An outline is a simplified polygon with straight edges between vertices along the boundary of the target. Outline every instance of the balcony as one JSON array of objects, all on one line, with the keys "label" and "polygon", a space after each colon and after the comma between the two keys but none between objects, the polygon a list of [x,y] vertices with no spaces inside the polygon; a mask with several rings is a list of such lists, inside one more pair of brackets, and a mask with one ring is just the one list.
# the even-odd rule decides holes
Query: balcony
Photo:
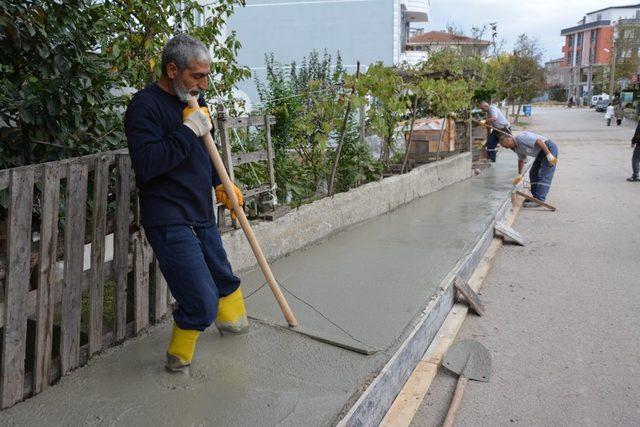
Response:
[{"label": "balcony", "polygon": [[428,15],[430,11],[430,0],[402,0],[402,4],[404,11],[405,20],[408,22],[428,22]]}]

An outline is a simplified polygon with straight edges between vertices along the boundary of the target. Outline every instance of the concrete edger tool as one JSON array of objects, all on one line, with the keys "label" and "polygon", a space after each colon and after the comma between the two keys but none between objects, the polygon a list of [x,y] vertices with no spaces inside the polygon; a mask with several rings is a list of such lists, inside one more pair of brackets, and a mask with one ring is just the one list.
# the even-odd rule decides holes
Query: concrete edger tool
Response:
[{"label": "concrete edger tool", "polygon": [[460,406],[465,387],[469,379],[484,382],[488,382],[490,377],[491,369],[491,357],[488,350],[484,346],[478,342],[473,340],[462,340],[453,344],[447,353],[442,363],[444,367],[459,375],[458,381],[456,387],[450,406],[442,427],[452,427],[455,416]]},{"label": "concrete edger tool", "polygon": [[[244,211],[240,205],[233,189],[233,185],[223,163],[219,153],[216,147],[211,134],[207,133],[204,137],[205,146],[212,160],[214,166],[221,180],[227,194],[232,203],[234,211],[262,271],[267,281],[270,288],[274,295],[289,326],[294,327],[299,324],[280,289],[249,223]],[[192,96],[188,102],[189,107],[196,109],[200,107],[196,98]]]}]

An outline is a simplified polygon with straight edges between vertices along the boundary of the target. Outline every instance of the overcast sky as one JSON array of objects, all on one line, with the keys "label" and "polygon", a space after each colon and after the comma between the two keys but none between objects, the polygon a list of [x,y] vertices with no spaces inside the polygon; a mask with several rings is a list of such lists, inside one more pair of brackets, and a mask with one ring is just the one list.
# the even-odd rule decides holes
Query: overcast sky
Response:
[{"label": "overcast sky", "polygon": [[[563,56],[561,50],[563,42],[559,30],[573,26],[587,13],[610,6],[620,6],[640,3],[639,0],[524,0],[431,0],[430,22],[425,25],[425,31],[445,29],[446,24],[452,22],[468,35],[472,26],[481,26],[490,22],[498,22],[498,36],[506,40],[505,48],[510,49],[520,33],[524,33],[537,39],[544,52],[545,61]],[[491,35],[489,30],[487,34],[489,41]]]}]

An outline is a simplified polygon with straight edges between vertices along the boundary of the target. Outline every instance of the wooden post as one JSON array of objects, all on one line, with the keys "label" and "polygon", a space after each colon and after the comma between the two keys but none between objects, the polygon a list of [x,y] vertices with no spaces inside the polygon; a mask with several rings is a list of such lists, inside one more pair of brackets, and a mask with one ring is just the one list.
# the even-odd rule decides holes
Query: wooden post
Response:
[{"label": "wooden post", "polygon": [[365,143],[366,120],[365,114],[365,106],[364,104],[359,106],[359,131],[360,143],[363,144]]},{"label": "wooden post", "polygon": [[126,335],[127,289],[128,265],[129,241],[130,209],[130,188],[131,166],[128,155],[117,156],[117,189],[116,193],[117,199],[114,240],[114,274],[116,285],[115,299],[116,303],[115,330],[116,343],[122,341]]},{"label": "wooden post", "polygon": [[134,238],[134,276],[135,328],[135,334],[137,334],[149,324],[149,299],[150,253],[142,227]]},{"label": "wooden post", "polygon": [[[338,145],[336,149],[336,153],[332,168],[329,179],[328,186],[328,196],[332,196],[334,188],[335,176],[339,162],[341,151],[344,141],[344,137],[346,132],[346,128],[348,124],[349,118],[351,111],[351,98],[356,92],[355,81],[351,91],[351,94],[347,102],[347,105],[340,134],[339,139]],[[360,71],[360,63],[361,62],[357,61],[357,66],[355,78],[356,82],[359,77]]]},{"label": "wooden post", "polygon": [[31,233],[34,175],[34,168],[15,169],[10,172],[8,223],[7,273],[4,293],[4,327],[0,381],[1,407],[6,408],[23,399],[27,325],[27,300],[29,289],[30,269]]},{"label": "wooden post", "polygon": [[56,164],[44,166],[44,175],[43,196],[40,235],[40,246],[38,271],[37,310],[37,324],[34,373],[33,378],[33,389],[35,394],[39,393],[49,386],[49,376],[51,365],[55,295],[55,270],[57,259],[58,220],[59,214],[60,166]]},{"label": "wooden post", "polygon": [[89,286],[89,300],[90,304],[89,317],[89,357],[101,350],[103,338],[102,326],[104,290],[104,269],[107,202],[107,193],[109,181],[109,164],[106,156],[101,156],[96,159],[95,166],[93,201],[93,208],[91,254],[91,268]]},{"label": "wooden post", "polygon": [[82,278],[84,259],[87,181],[87,166],[80,163],[71,163],[68,168],[65,213],[65,241],[64,277],[62,289],[60,358],[61,370],[61,376],[78,367],[80,351]]},{"label": "wooden post", "polygon": [[411,120],[409,136],[408,140],[406,143],[406,150],[401,169],[401,173],[404,173],[408,159],[411,147],[412,141],[413,132],[418,100],[417,95],[414,95]]},{"label": "wooden post", "polygon": [[[235,177],[233,168],[232,153],[230,142],[228,126],[228,115],[222,104],[217,105],[217,119],[220,138],[221,154],[222,161],[232,183],[235,182]],[[218,221],[219,227],[225,227],[227,223],[224,214],[224,205],[218,212]],[[235,221],[232,220],[232,223],[235,227]]]},{"label": "wooden post", "polygon": [[[225,168],[221,157],[215,145],[211,134],[207,133],[203,138],[216,170],[221,179],[228,197],[231,201],[232,205],[244,232],[270,288],[272,291],[290,327],[294,327],[298,325],[297,321],[278,285],[246,216],[236,197],[231,179]],[[196,99],[192,97],[189,101],[189,106],[194,109],[199,107]]]},{"label": "wooden post", "polygon": [[[266,142],[267,157],[268,157],[267,163],[269,176],[269,180],[271,188],[270,193],[273,201],[276,197],[276,183],[274,165],[274,152],[272,144],[270,125],[270,118],[267,113],[264,117],[265,134]],[[272,207],[275,207],[272,201]]]}]

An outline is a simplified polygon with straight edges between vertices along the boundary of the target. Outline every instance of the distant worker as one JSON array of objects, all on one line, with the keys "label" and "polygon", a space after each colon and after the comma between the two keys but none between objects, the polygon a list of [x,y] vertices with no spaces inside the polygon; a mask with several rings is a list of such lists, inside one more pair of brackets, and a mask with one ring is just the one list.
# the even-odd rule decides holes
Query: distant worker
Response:
[{"label": "distant worker", "polygon": [[485,123],[492,128],[490,131],[487,141],[487,154],[490,161],[495,163],[496,159],[497,147],[500,135],[503,132],[511,135],[511,125],[499,108],[486,102],[482,102],[480,107],[487,115]]},{"label": "distant worker", "polygon": [[640,170],[640,122],[637,127],[633,139],[632,137],[631,145],[634,149],[632,157],[632,167],[633,173],[631,177],[626,180],[633,182],[640,182],[639,174]]},{"label": "distant worker", "polygon": [[615,114],[614,108],[612,104],[610,102],[606,108],[605,117],[607,125],[608,126],[612,125],[611,124],[611,121]]},{"label": "distant worker", "polygon": [[614,111],[614,116],[616,120],[616,126],[620,126],[623,120],[624,116],[623,112],[622,103],[623,102],[619,101],[615,104]]},{"label": "distant worker", "polygon": [[[514,137],[509,135],[501,135],[499,142],[502,147],[513,150],[518,156],[518,176],[513,180],[513,184],[517,185],[523,178],[522,172],[528,156],[536,158],[535,159],[529,173],[530,179],[532,196],[544,202],[549,191],[556,168],[558,152],[557,145],[547,137],[530,132],[523,132]],[[523,205],[525,207],[534,207],[538,205],[534,202],[526,200]]]},{"label": "distant worker", "polygon": [[572,108],[573,106],[574,101],[573,97],[570,97],[568,100],[568,104],[567,102],[568,108]]}]

